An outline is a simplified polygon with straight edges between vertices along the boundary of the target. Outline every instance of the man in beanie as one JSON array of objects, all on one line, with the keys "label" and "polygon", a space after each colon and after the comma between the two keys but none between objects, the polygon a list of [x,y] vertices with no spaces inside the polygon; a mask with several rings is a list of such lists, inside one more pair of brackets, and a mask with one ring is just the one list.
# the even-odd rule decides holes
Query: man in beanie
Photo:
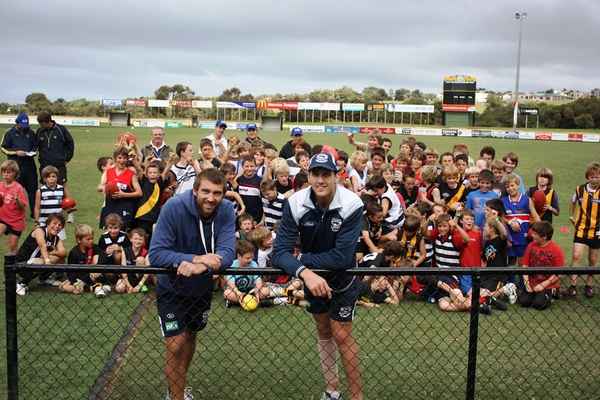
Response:
[{"label": "man in beanie", "polygon": [[35,205],[35,195],[38,187],[36,166],[34,157],[37,153],[38,145],[37,136],[30,127],[27,113],[21,111],[15,119],[15,126],[6,131],[2,139],[1,148],[2,152],[7,155],[7,158],[16,161],[19,167],[20,172],[17,180],[26,190],[30,207],[30,214],[32,218]]}]

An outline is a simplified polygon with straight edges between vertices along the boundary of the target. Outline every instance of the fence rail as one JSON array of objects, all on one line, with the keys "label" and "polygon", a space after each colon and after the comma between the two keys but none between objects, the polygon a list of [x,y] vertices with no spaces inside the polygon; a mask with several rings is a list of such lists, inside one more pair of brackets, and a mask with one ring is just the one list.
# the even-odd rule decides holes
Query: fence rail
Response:
[{"label": "fence rail", "polygon": [[[512,304],[506,312],[494,310],[492,315],[481,315],[482,280],[495,275],[518,281],[522,275],[553,274],[565,278],[569,274],[600,275],[600,268],[466,268],[443,270],[443,275],[471,276],[472,282],[469,312],[444,314],[433,305],[408,291],[401,304],[359,309],[353,325],[353,334],[360,346],[360,361],[365,399],[432,398],[503,399],[597,398],[600,391],[600,302],[596,299],[560,299],[544,312]],[[7,354],[7,399],[110,399],[165,398],[166,384],[163,372],[164,348],[157,317],[157,294],[152,290],[146,293],[111,295],[101,300],[88,293],[78,296],[41,288],[24,297],[15,294],[18,276],[23,273],[49,272],[58,274],[75,272],[113,274],[141,273],[152,275],[173,274],[172,268],[149,267],[85,266],[77,265],[42,266],[5,264]],[[196,355],[191,364],[188,380],[196,398],[230,399],[318,399],[324,385],[320,371],[315,330],[310,315],[291,305],[270,307],[249,313],[238,307],[228,307],[220,291],[214,291],[208,326],[198,335]],[[411,275],[429,282],[433,276],[442,276],[442,270],[434,268],[357,268],[347,272],[360,278],[384,276],[392,280]],[[215,275],[259,275],[265,279],[283,273],[278,269],[228,269]]]}]

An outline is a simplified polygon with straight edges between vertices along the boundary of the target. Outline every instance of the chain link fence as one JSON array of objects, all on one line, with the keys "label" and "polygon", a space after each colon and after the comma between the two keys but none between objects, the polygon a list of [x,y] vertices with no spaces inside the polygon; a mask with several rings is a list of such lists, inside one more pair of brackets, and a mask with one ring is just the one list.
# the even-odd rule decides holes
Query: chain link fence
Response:
[{"label": "chain link fence", "polygon": [[[364,399],[415,399],[434,398],[457,399],[567,399],[600,398],[600,303],[595,299],[555,299],[545,311],[508,303],[508,311],[494,303],[488,316],[490,299],[477,294],[488,294],[480,284],[491,273],[485,269],[448,270],[449,274],[472,276],[473,296],[467,298],[469,309],[462,312],[442,312],[434,301],[440,297],[433,292],[413,293],[411,282],[432,283],[442,279],[437,269],[357,269],[352,271],[361,281],[364,277],[383,276],[392,283],[407,277],[406,289],[396,288],[401,298],[399,304],[373,303],[373,290],[364,292],[353,323],[353,336],[358,344]],[[8,399],[167,399],[167,382],[165,376],[165,344],[157,311],[157,295],[151,287],[146,293],[124,294],[110,293],[101,299],[88,292],[78,295],[62,293],[53,288],[36,287],[25,296],[15,296],[16,281],[23,272],[51,272],[61,274],[76,268],[79,272],[113,274],[135,272],[135,268],[68,266],[55,267],[6,265],[6,301]],[[253,313],[223,300],[223,290],[214,289],[209,314],[203,314],[208,304],[187,305],[209,321],[197,337],[195,354],[187,373],[186,392],[195,399],[321,399],[325,384],[321,370],[315,324],[301,300],[295,300],[299,305],[263,302]],[[597,274],[598,270],[565,268],[531,269],[527,272],[560,274],[563,279],[572,272]],[[520,280],[523,269],[494,269],[507,280]],[[350,398],[342,361],[338,361],[341,391],[346,399]],[[280,270],[251,270],[267,280]],[[152,275],[169,273],[164,268],[146,268],[143,272]],[[176,328],[162,320],[162,330]],[[229,274],[246,274],[238,269]]]}]

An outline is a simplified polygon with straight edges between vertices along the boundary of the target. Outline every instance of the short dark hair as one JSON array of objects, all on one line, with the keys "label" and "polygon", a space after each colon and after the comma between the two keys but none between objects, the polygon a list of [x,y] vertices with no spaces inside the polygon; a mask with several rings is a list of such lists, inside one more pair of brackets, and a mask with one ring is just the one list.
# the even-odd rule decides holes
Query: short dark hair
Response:
[{"label": "short dark hair", "polygon": [[41,111],[37,116],[37,120],[40,124],[43,123],[48,123],[52,121],[52,119],[51,114],[47,111]]},{"label": "short dark hair", "polygon": [[531,226],[531,230],[547,240],[551,240],[554,232],[553,226],[547,221],[537,221],[539,222],[534,222]]},{"label": "short dark hair", "polygon": [[65,224],[65,219],[62,213],[55,213],[48,215],[48,216],[45,223],[47,227],[53,220],[58,220],[61,224],[63,227]]},{"label": "short dark hair", "polygon": [[123,227],[123,221],[120,215],[116,213],[109,213],[105,218],[104,223],[105,227],[117,225],[121,228]]},{"label": "short dark hair", "polygon": [[276,182],[273,180],[266,180],[260,183],[260,191],[262,192],[276,190]]},{"label": "short dark hair", "polygon": [[255,247],[250,241],[246,240],[239,240],[236,245],[236,255],[241,256],[246,254],[251,253],[253,254],[255,250]]},{"label": "short dark hair", "polygon": [[468,164],[468,155],[464,153],[460,153],[455,156],[454,157],[454,161],[457,162],[459,160],[461,160]]},{"label": "short dark hair", "polygon": [[347,165],[348,163],[349,157],[348,153],[342,150],[340,150],[337,152],[338,156],[338,160],[343,160]]},{"label": "short dark hair", "polygon": [[492,172],[493,171],[487,170],[489,169],[485,169],[479,172],[479,181],[485,181],[494,182],[495,180],[495,178]]},{"label": "short dark hair", "polygon": [[490,158],[495,159],[496,152],[494,148],[491,146],[484,146],[480,151],[480,157],[483,157],[484,154],[488,154],[492,156]]},{"label": "short dark hair", "polygon": [[384,212],[382,207],[378,202],[374,201],[370,201],[366,203],[366,214],[369,215],[373,215],[380,212]]},{"label": "short dark hair", "polygon": [[441,164],[443,158],[449,156],[454,160],[454,157],[452,153],[448,152],[446,152],[442,153],[439,157],[439,163]]},{"label": "short dark hair", "polygon": [[211,146],[209,147],[213,148],[213,144],[211,140],[207,138],[203,138],[200,142],[200,149],[201,149],[206,146]]},{"label": "short dark hair", "polygon": [[100,172],[102,172],[102,168],[111,160],[111,157],[107,157],[106,156],[98,158],[97,163],[97,167]]},{"label": "short dark hair", "polygon": [[305,171],[301,171],[295,175],[292,184],[293,190],[295,191],[299,190],[302,186],[308,183],[308,176]]},{"label": "short dark hair", "polygon": [[185,141],[181,142],[178,142],[176,145],[176,155],[179,157],[181,157],[181,153],[186,149],[188,145],[193,145],[189,142]]},{"label": "short dark hair", "polygon": [[322,152],[323,146],[322,144],[314,144],[311,149],[310,154],[318,154]]},{"label": "short dark hair", "polygon": [[398,241],[392,240],[387,242],[386,242],[383,247],[383,254],[384,256],[401,257],[404,253],[404,246]]},{"label": "short dark hair", "polygon": [[254,155],[249,155],[242,157],[241,162],[242,167],[246,162],[251,162],[255,164],[256,164],[256,162],[253,156]]},{"label": "short dark hair", "polygon": [[225,190],[225,185],[226,181],[225,177],[222,172],[213,168],[209,168],[211,169],[206,169],[200,172],[196,177],[194,182],[193,189],[197,191],[200,186],[202,180],[207,180],[213,184],[222,186],[224,192]]},{"label": "short dark hair", "polygon": [[503,203],[501,199],[497,198],[493,199],[491,199],[487,201],[486,200],[485,206],[497,212],[502,217],[505,213],[505,208]]},{"label": "short dark hair", "polygon": [[368,189],[380,189],[385,188],[387,187],[387,183],[385,179],[382,175],[375,175],[371,177],[371,178],[367,183],[367,185],[366,185]]},{"label": "short dark hair", "polygon": [[378,156],[385,160],[385,150],[381,147],[376,147],[372,149],[370,158],[372,159],[376,156]]},{"label": "short dark hair", "polygon": [[420,218],[415,215],[410,214],[406,216],[406,218],[403,227],[406,231],[412,232],[417,231],[421,226],[421,222]]},{"label": "short dark hair", "polygon": [[220,171],[224,174],[230,173],[234,173],[236,172],[236,168],[233,164],[229,163],[225,163],[221,166]]}]

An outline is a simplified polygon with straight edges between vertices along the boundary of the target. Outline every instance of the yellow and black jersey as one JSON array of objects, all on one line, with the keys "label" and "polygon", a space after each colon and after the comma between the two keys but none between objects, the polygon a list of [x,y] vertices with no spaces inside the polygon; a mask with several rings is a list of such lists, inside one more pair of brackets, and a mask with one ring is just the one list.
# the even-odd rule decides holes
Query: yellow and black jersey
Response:
[{"label": "yellow and black jersey", "polygon": [[412,260],[419,258],[420,254],[419,255],[420,243],[422,239],[422,235],[418,233],[409,238],[406,232],[403,230],[399,236],[399,241],[405,250],[404,258]]},{"label": "yellow and black jersey", "polygon": [[590,190],[587,184],[577,186],[572,203],[576,203],[579,207],[579,211],[575,217],[575,237],[585,239],[596,239],[599,225],[600,211],[600,189],[593,191]]}]

